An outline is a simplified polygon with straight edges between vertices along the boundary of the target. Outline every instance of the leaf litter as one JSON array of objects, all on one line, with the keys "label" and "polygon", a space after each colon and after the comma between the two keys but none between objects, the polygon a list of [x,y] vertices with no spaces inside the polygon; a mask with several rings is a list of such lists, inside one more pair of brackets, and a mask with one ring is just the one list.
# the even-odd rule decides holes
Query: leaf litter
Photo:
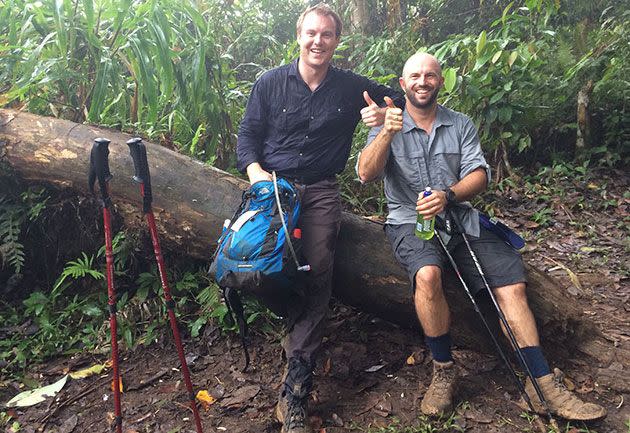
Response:
[{"label": "leaf litter", "polygon": [[[431,379],[430,359],[416,330],[406,330],[334,302],[330,321],[338,326],[329,330],[315,374],[312,423],[319,431],[336,432],[355,431],[349,426],[356,426],[365,431],[370,427],[399,425],[403,427],[421,425],[419,403]],[[503,220],[523,234],[528,242],[524,255],[527,262],[540,269],[559,268],[552,275],[569,290],[582,288],[574,299],[612,337],[627,343],[630,333],[624,309],[630,297],[627,251],[628,225],[628,202],[623,200],[611,211],[580,211],[573,204],[589,190],[585,184],[575,186],[574,200],[550,203],[552,225],[540,224],[531,219],[538,209],[523,192],[515,199],[497,192],[493,198]],[[201,415],[205,431],[216,431],[269,433],[280,431],[274,415],[284,363],[277,338],[258,333],[253,325],[251,346],[257,350],[256,362],[247,373],[240,371],[242,353],[237,336],[223,336],[215,328],[203,333],[204,337],[185,342],[186,347],[196,358],[191,370],[195,391],[206,391],[209,403]],[[171,367],[180,367],[177,358],[170,348],[155,344],[129,353],[122,364],[135,367],[124,376],[128,386],[122,400],[125,430],[129,432],[194,431],[181,378]],[[455,348],[454,356],[464,371],[457,396],[458,409],[455,414],[458,424],[471,433],[493,432],[520,433],[532,427],[513,403],[520,397],[500,360],[493,355]],[[68,381],[49,403],[22,408],[14,413],[24,432],[35,431],[40,419],[64,401],[70,401],[49,419],[46,431],[59,432],[108,431],[107,413],[113,410],[112,400],[103,401],[101,397],[110,394],[109,383],[99,379],[112,371],[105,369],[77,381]],[[628,391],[615,391],[615,378],[627,376],[628,367],[623,365],[598,366],[586,365],[577,354],[567,354],[561,369],[566,373],[565,383],[584,398],[605,405],[609,412],[607,419],[588,427],[592,433],[621,432],[630,414],[623,397]],[[596,173],[607,181],[608,197],[621,197],[628,188],[627,175]],[[67,370],[76,360],[59,357],[44,365],[34,366],[31,377]],[[0,390],[0,396],[6,402],[11,386]],[[580,431],[580,427],[562,425],[569,431]],[[106,357],[86,370],[106,363]],[[86,391],[80,383],[92,384]],[[71,397],[80,393],[86,393],[76,400]],[[371,373],[364,370],[383,366]]]}]

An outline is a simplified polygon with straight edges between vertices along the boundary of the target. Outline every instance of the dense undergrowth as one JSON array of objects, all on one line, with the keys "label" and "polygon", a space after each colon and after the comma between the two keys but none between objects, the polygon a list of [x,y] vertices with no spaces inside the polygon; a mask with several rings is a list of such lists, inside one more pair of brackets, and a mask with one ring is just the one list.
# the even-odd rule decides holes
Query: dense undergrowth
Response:
[{"label": "dense undergrowth", "polygon": [[[588,187],[596,182],[598,167],[625,169],[628,165],[630,83],[628,11],[623,2],[538,0],[476,2],[473,10],[465,0],[421,0],[405,2],[403,9],[389,10],[392,2],[365,0],[372,12],[366,27],[357,24],[345,32],[334,62],[393,86],[407,56],[421,48],[435,54],[443,63],[446,82],[440,101],[471,116],[478,127],[486,155],[491,162],[498,182],[477,204],[491,214],[510,204],[513,192],[525,197],[524,219],[532,222],[531,233],[552,227],[559,197],[572,196],[570,212],[604,213],[620,205],[619,198],[606,197],[606,186]],[[29,2],[25,0],[0,0],[0,106],[132,131],[206,162],[234,172],[235,136],[253,80],[268,68],[292,61],[297,56],[294,23],[304,3],[300,1],[163,1],[134,2],[127,0]],[[0,176],[0,281],[3,285],[0,313],[0,368],[3,374],[22,374],[29,364],[51,356],[85,350],[106,351],[108,343],[104,259],[95,206],[85,206],[57,191],[19,185],[8,176]],[[121,339],[128,348],[154,341],[166,330],[159,277],[143,240],[117,224],[115,244]],[[172,256],[170,279],[183,323],[195,338],[209,321],[233,330],[217,287],[205,275],[205,263],[188,263]],[[358,127],[348,168],[339,176],[347,208],[365,215],[383,215],[386,210],[381,184],[359,185],[353,167],[368,130]],[[585,147],[576,147],[577,132],[582,124],[575,111],[578,92],[590,94]],[[265,331],[274,332],[277,323],[272,316],[251,304],[248,320],[261,320]],[[351,1],[333,1],[346,22],[356,21]],[[576,230],[590,229],[576,217]],[[77,232],[63,231],[71,220]]]}]

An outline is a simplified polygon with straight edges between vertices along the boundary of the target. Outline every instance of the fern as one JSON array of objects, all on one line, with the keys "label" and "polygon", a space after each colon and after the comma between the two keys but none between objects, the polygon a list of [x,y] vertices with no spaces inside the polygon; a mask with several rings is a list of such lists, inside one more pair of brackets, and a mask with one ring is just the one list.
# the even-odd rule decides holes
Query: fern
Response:
[{"label": "fern", "polygon": [[96,280],[103,279],[105,274],[93,268],[94,256],[88,256],[83,252],[81,257],[77,258],[76,260],[67,262],[62,273],[55,283],[52,291],[57,291],[62,285],[66,279],[70,277],[75,280],[88,276],[92,277]]},{"label": "fern", "polygon": [[24,225],[29,222],[34,222],[45,208],[48,200],[43,189],[37,190],[30,188],[18,195],[0,196],[0,267],[11,266],[16,274],[21,273],[25,263],[25,256],[24,245],[20,240]]},{"label": "fern", "polygon": [[25,213],[21,207],[11,204],[4,198],[0,198],[0,262],[4,268],[7,264],[13,268],[15,273],[20,273],[24,265],[25,259],[24,246],[19,240],[22,224],[25,218]]}]

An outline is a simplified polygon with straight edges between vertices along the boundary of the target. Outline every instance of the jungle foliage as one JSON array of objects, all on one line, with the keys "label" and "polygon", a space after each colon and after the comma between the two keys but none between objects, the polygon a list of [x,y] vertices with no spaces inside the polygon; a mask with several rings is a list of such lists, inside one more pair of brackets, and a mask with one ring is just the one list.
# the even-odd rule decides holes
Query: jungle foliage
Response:
[{"label": "jungle foliage", "polygon": [[[301,0],[148,0],[0,0],[0,106],[73,120],[103,125],[139,134],[210,164],[234,171],[236,135],[251,86],[261,72],[296,59],[295,22],[305,3]],[[548,0],[333,0],[347,24],[334,63],[395,87],[405,59],[416,50],[430,51],[443,62],[445,81],[441,102],[472,117],[479,128],[482,144],[500,180],[520,167],[564,166],[584,170],[593,165],[627,167],[630,138],[630,67],[626,59],[630,57],[629,2]],[[18,305],[3,301],[0,353],[0,371],[23,369],[27,362],[58,353],[101,347],[107,339],[103,293],[78,297],[81,288],[103,283],[102,250],[77,241],[77,249],[55,258],[59,263],[41,268],[58,277],[26,292]],[[6,184],[0,169],[0,281],[6,281],[5,294],[20,283],[28,254],[25,239],[67,215],[63,198],[50,203],[47,191]],[[128,347],[158,339],[156,318],[164,315],[158,274],[139,253],[130,236],[121,231],[116,240],[117,276],[121,283],[121,336]],[[217,286],[208,281],[200,265],[177,267],[172,276],[179,307],[193,337],[199,334],[207,320],[214,319],[223,329],[231,329]],[[365,142],[367,129],[358,127],[348,169],[341,175],[342,193],[351,208],[361,212],[383,213],[384,203],[380,184],[357,188],[352,161]],[[584,119],[578,119],[577,98],[584,91],[590,100]],[[584,146],[576,146],[577,131],[586,124],[588,131]],[[47,245],[60,245],[59,238],[50,233],[38,233]],[[269,317],[254,308],[249,320]],[[29,248],[42,255],[45,249]]]},{"label": "jungle foliage", "polygon": [[[233,169],[236,132],[252,82],[261,72],[296,58],[295,21],[304,5],[303,1],[212,1],[50,0],[44,1],[0,0],[0,105],[22,108],[32,112],[132,130],[221,168]],[[613,165],[627,163],[629,82],[628,45],[628,2],[545,0],[492,1],[456,0],[421,0],[398,2],[378,0],[336,0],[333,5],[343,13],[347,26],[335,62],[393,86],[405,59],[416,50],[428,50],[444,61],[446,82],[442,102],[473,117],[480,129],[483,144],[499,169],[510,169],[510,157],[525,153],[528,158],[515,158],[519,163],[556,158],[573,160],[577,125],[576,102],[578,92],[591,81],[589,116],[593,124],[588,149],[578,157]],[[370,12],[362,18],[358,12],[363,8]],[[356,147],[363,146],[362,137],[358,137]]]}]

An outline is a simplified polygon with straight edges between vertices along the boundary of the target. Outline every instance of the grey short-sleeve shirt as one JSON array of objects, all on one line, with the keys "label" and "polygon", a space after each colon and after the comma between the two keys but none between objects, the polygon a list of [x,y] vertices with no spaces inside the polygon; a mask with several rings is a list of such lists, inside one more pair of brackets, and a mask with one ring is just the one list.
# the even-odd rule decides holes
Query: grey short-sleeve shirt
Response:
[{"label": "grey short-sleeve shirt", "polygon": [[[403,114],[403,129],[393,137],[387,163],[381,175],[384,179],[384,188],[389,211],[386,223],[396,225],[416,222],[417,214],[415,209],[418,196],[426,187],[437,190],[442,190],[453,185],[468,174],[479,168],[484,168],[489,182],[490,178],[490,168],[483,155],[476,128],[470,118],[463,114],[438,105],[436,117],[433,128],[430,134],[418,127],[405,110]],[[479,236],[478,212],[466,201],[467,209],[456,208],[467,234]],[[368,145],[376,136],[382,127],[371,129],[367,141]]]}]

